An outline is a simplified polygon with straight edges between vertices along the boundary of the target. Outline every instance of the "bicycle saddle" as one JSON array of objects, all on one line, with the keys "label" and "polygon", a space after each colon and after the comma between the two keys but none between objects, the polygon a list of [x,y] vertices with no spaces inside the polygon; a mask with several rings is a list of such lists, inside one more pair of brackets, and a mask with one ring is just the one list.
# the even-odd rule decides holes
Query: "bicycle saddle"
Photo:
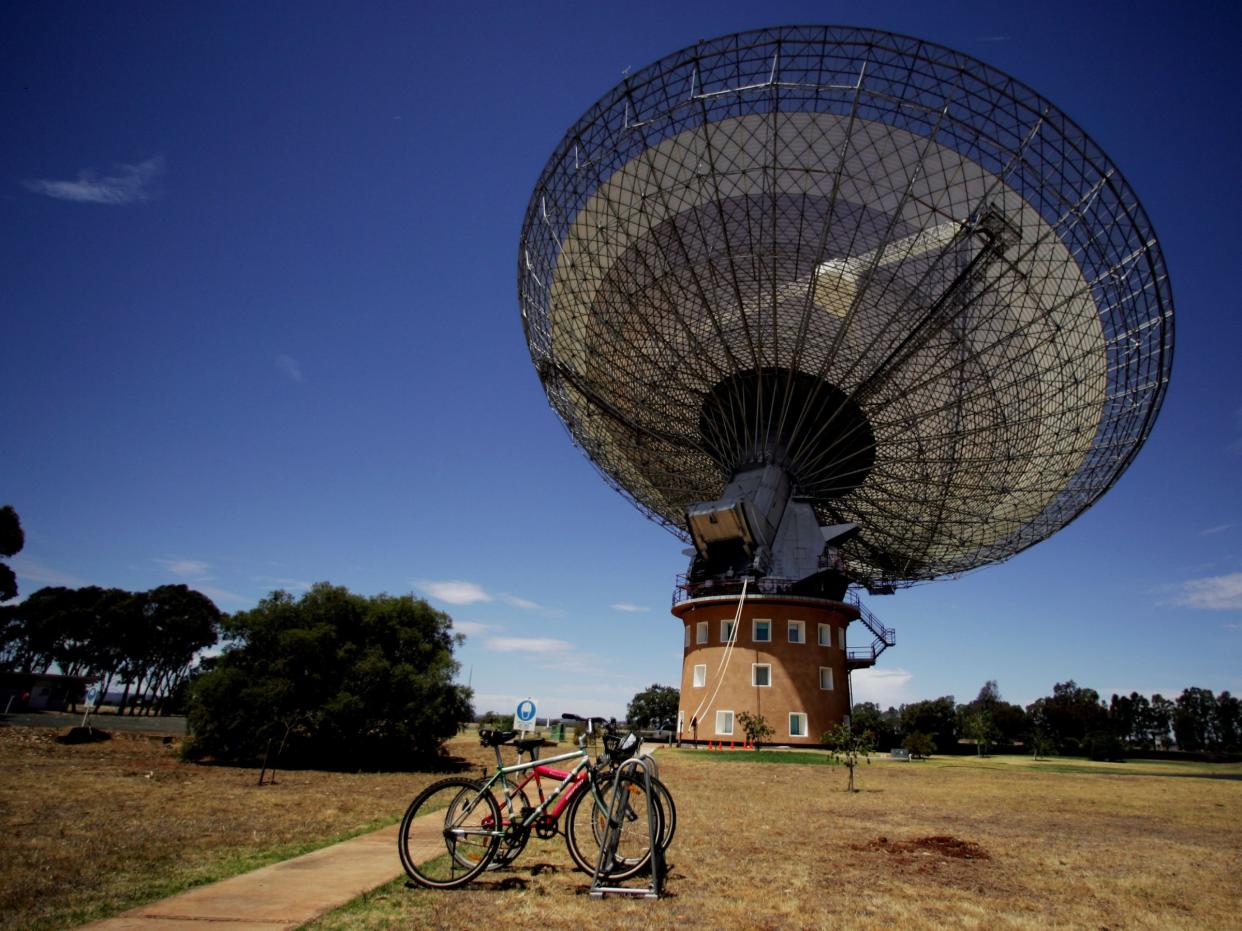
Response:
[{"label": "bicycle saddle", "polygon": [[483,729],[479,731],[480,744],[485,747],[494,747],[502,745],[508,742],[518,735],[516,731],[496,731],[488,729]]}]

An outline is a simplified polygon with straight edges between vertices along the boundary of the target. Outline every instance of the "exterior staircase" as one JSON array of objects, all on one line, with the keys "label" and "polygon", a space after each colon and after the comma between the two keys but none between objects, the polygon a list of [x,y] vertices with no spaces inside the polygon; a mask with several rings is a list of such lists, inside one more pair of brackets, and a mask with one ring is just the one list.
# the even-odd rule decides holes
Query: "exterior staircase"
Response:
[{"label": "exterior staircase", "polygon": [[859,619],[874,637],[871,643],[868,647],[847,648],[846,661],[847,670],[851,671],[874,666],[879,656],[885,649],[896,646],[896,634],[894,629],[885,627],[863,602],[856,591],[852,590],[847,594],[846,600],[860,611]]}]

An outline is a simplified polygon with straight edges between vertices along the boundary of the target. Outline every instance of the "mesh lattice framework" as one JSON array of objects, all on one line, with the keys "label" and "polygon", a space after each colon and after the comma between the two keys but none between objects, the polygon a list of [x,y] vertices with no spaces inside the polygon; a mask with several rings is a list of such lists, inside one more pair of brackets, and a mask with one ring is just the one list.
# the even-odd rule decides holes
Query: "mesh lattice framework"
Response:
[{"label": "mesh lattice framework", "polygon": [[864,529],[846,551],[852,575],[861,582],[897,584],[959,572],[1008,557],[1063,527],[1111,487],[1148,435],[1168,384],[1173,342],[1172,302],[1161,250],[1135,194],[1106,156],[1074,123],[1030,88],[968,56],[914,38],[841,27],[785,27],[703,41],[631,75],[594,105],[564,136],[537,183],[520,236],[519,296],[530,351],[553,408],[605,477],[649,515],[684,537],[683,509],[717,497],[733,472],[757,461],[779,461],[827,523],[854,521]]}]

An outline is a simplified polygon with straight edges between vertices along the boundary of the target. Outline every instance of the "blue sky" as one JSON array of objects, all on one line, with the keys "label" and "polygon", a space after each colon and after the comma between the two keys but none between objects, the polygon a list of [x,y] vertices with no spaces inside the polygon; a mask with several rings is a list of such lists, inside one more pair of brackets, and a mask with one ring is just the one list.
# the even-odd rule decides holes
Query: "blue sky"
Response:
[{"label": "blue sky", "polygon": [[1242,320],[1234,281],[1239,252],[1238,8],[1225,4],[694,4],[506,4],[244,4],[0,4],[0,215],[0,425],[0,500],[18,508],[28,539],[14,566],[25,595],[46,584],[96,584],[138,589],[185,581],[235,612],[278,586],[296,592],[323,578],[363,593],[414,591],[451,613],[467,640],[459,655],[483,711],[531,693],[546,712],[619,713],[637,689],[678,680],[681,632],[668,610],[683,545],[606,487],[547,407],[522,339],[514,282],[522,213],[541,167],[567,126],[623,75],[700,38],[785,22],[835,22],[909,33],[970,53],[1032,85],[1087,129],[1138,191],[1164,246],[1178,313],[1173,381],[1153,437],[1115,488],[1069,528],[1005,564],[868,602],[900,639],[872,673],[856,676],[856,697],[889,703],[951,693],[966,701],[991,677],[1007,699],[1027,703],[1068,677],[1102,691],[1242,690]]}]

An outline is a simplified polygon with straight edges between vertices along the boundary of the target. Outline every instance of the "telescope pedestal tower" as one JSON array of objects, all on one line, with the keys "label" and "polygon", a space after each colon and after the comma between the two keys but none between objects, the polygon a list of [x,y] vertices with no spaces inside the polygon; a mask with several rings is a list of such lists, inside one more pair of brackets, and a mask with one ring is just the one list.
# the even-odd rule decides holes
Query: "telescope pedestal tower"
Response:
[{"label": "telescope pedestal tower", "polygon": [[[877,654],[895,643],[894,632],[882,626],[862,605],[845,601],[849,581],[839,547],[859,532],[857,524],[821,525],[813,507],[794,493],[796,484],[785,469],[771,462],[751,465],[736,471],[718,500],[694,504],[685,511],[686,523],[695,546],[688,574],[680,586],[673,612],[684,625],[684,650],[678,726],[683,740],[742,743],[746,737],[738,717],[744,712],[762,716],[774,732],[768,741],[794,745],[819,745],[827,729],[847,718],[851,710],[849,671],[874,664]],[[847,650],[847,626],[860,618],[875,636],[869,650]]]},{"label": "telescope pedestal tower", "polygon": [[[752,594],[748,590],[742,609],[736,638],[730,657],[725,658],[730,628],[738,614],[738,595],[701,595],[679,602],[672,610],[685,627],[678,728],[683,740],[695,741],[696,729],[691,725],[697,710],[697,740],[743,744],[746,735],[738,719],[742,712],[762,715],[774,731],[769,744],[819,745],[824,732],[850,714],[849,668],[846,627],[859,617],[859,607],[839,601],[783,595]],[[872,665],[874,658],[854,665]]]}]

